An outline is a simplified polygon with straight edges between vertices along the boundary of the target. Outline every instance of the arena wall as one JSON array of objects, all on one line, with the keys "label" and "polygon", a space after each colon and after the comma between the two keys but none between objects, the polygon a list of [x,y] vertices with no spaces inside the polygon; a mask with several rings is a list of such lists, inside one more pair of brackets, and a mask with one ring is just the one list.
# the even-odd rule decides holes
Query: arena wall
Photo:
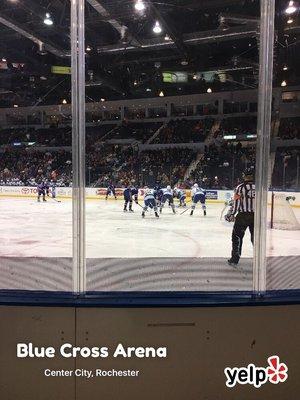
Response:
[{"label": "arena wall", "polygon": [[[213,307],[135,308],[77,307],[36,307],[0,306],[1,325],[0,336],[2,362],[0,364],[1,388],[1,399],[6,400],[145,400],[206,400],[210,399],[219,400],[295,400],[299,398],[300,389],[299,370],[299,336],[300,332],[299,305],[280,305],[276,306]],[[268,383],[258,389],[250,385],[237,385],[233,388],[227,388],[224,367],[242,367],[252,363],[259,367],[267,365],[267,358],[276,354],[288,366],[289,376],[285,383],[276,385]],[[96,377],[90,380],[80,377],[45,377],[45,370],[57,371],[64,370],[100,370],[139,370],[139,377]],[[167,346],[167,358],[113,358],[111,353],[118,343],[128,346]],[[64,358],[59,355],[58,350],[63,343],[71,343],[78,347],[106,346],[111,350],[109,358]],[[37,346],[54,346],[58,354],[53,358],[16,358],[16,344],[30,342]]]},{"label": "arena wall", "polygon": [[[35,187],[15,186],[0,186],[0,197],[17,198],[33,198],[37,196],[37,191]],[[233,191],[229,190],[206,190],[208,202],[222,203],[231,198]],[[86,198],[91,200],[98,199],[104,199],[106,192],[106,188],[86,188]],[[72,199],[72,188],[66,187],[58,187],[56,191],[58,198],[67,199]],[[283,192],[290,196],[296,197],[292,205],[300,208],[300,192]],[[123,188],[116,188],[117,199],[122,200],[123,198]],[[139,196],[143,196],[143,189],[139,189]],[[190,199],[190,190],[187,190],[187,198]],[[269,204],[271,201],[271,192],[269,192]]]}]

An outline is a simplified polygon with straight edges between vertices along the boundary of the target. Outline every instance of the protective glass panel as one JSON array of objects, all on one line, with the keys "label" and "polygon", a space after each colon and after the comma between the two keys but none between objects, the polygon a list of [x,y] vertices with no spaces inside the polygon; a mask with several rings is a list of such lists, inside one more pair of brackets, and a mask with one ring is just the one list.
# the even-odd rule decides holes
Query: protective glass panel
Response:
[{"label": "protective glass panel", "polygon": [[299,85],[300,81],[299,68],[299,33],[297,29],[298,5],[294,2],[286,2],[282,1],[277,3],[275,27],[278,37],[278,44],[276,48],[276,56],[274,64],[274,75],[273,100],[274,114],[272,128],[271,147],[269,161],[269,180],[270,186],[268,202],[267,266],[267,290],[288,289],[300,289],[300,283],[300,177],[300,104]]},{"label": "protective glass panel", "polygon": [[[251,240],[254,224],[253,216],[255,189],[253,180],[256,155],[256,144],[259,24],[259,1],[243,2],[174,2],[131,1],[125,2],[100,0],[86,4],[86,63],[87,69],[86,98],[87,116],[97,112],[99,117],[87,124],[86,166],[87,190],[86,218],[87,290],[108,291],[161,290],[165,291],[214,290],[251,290],[253,246]],[[235,198],[232,190],[241,184]]]},{"label": "protective glass panel", "polygon": [[1,2],[0,47],[0,211],[1,218],[0,229],[0,289],[72,291],[72,204],[71,200],[72,172],[72,136],[70,102],[70,17],[69,5],[59,2],[48,4],[37,2],[29,5],[24,2]]}]

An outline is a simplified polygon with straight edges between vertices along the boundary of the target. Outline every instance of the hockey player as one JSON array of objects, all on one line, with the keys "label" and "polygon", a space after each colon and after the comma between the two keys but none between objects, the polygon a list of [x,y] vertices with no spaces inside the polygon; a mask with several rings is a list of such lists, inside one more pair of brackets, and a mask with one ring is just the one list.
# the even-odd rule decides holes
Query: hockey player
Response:
[{"label": "hockey player", "polygon": [[192,188],[191,193],[192,201],[192,205],[190,215],[192,216],[196,207],[196,205],[199,201],[201,203],[203,211],[204,216],[206,216],[206,191],[199,187],[200,186],[196,183],[195,183]]},{"label": "hockey player", "polygon": [[52,179],[51,182],[47,181],[45,183],[45,189],[47,197],[50,197],[50,187],[51,189],[51,196],[54,200],[56,197],[56,181],[55,183]]},{"label": "hockey player", "polygon": [[225,207],[229,207],[229,208],[224,218],[227,222],[234,222],[234,217],[232,213],[233,213],[234,201],[232,197],[230,200],[225,202]]},{"label": "hockey player", "polygon": [[46,202],[46,195],[47,185],[44,178],[40,177],[39,178],[37,181],[37,201],[40,202],[40,198],[42,195],[43,202]]},{"label": "hockey player", "polygon": [[145,187],[144,191],[145,193],[144,198],[144,202],[145,206],[144,206],[142,214],[142,218],[146,217],[145,216],[145,213],[148,209],[148,207],[154,210],[156,218],[159,218],[158,212],[157,205],[154,195],[154,190],[147,187]]},{"label": "hockey player", "polygon": [[174,194],[179,200],[179,207],[186,207],[186,191],[182,189],[175,187],[174,190]]},{"label": "hockey player", "polygon": [[129,212],[134,212],[132,208],[133,200],[134,200],[137,205],[138,203],[138,190],[137,188],[132,186],[129,186],[125,188],[124,193],[124,202],[125,200],[124,207],[124,212],[127,212],[127,207],[129,203]]},{"label": "hockey player", "polygon": [[115,187],[111,182],[108,186],[106,193],[106,197],[105,200],[107,200],[109,195],[113,195],[116,201],[117,199],[116,193],[115,188]]},{"label": "hockey player", "polygon": [[132,197],[135,203],[138,204],[138,195],[139,189],[136,187],[135,186],[131,186],[131,191]]},{"label": "hockey player", "polygon": [[162,213],[162,210],[166,202],[167,201],[168,201],[170,206],[171,206],[173,213],[174,214],[176,214],[174,202],[174,193],[170,185],[169,184],[166,188],[162,189],[162,193],[163,193],[161,202],[160,207],[160,213]]},{"label": "hockey player", "polygon": [[157,203],[157,205],[159,208],[162,200],[163,195],[163,191],[159,183],[157,183],[154,188],[154,196]]},{"label": "hockey player", "polygon": [[242,251],[243,239],[247,228],[249,228],[252,245],[254,240],[254,218],[255,196],[254,171],[251,167],[243,172],[243,183],[237,186],[234,192],[234,203],[231,215],[226,218],[235,220],[232,233],[232,250],[231,257],[228,261],[228,265],[238,265]]},{"label": "hockey player", "polygon": [[124,207],[123,211],[126,212],[128,211],[127,209],[128,203],[129,205],[129,212],[133,212],[132,207],[132,197],[131,188],[132,187],[128,186],[124,189],[123,196],[124,194]]}]

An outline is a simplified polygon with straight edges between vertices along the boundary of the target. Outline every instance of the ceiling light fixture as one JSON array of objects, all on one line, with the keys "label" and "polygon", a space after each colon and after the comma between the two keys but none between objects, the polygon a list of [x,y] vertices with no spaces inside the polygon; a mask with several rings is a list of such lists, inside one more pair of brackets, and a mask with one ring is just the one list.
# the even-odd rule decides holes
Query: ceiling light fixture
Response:
[{"label": "ceiling light fixture", "polygon": [[49,26],[53,25],[53,21],[51,17],[50,13],[46,13],[45,19],[44,20],[44,24]]},{"label": "ceiling light fixture", "polygon": [[165,41],[170,41],[171,39],[169,35],[167,33],[164,38]]},{"label": "ceiling light fixture", "polygon": [[290,16],[289,19],[287,21],[288,24],[292,24],[294,21]]},{"label": "ceiling light fixture", "polygon": [[283,87],[287,86],[287,83],[284,79],[281,83],[282,88]]},{"label": "ceiling light fixture", "polygon": [[297,9],[296,8],[294,2],[295,1],[289,1],[288,6],[285,11],[286,14],[291,14],[295,13]]},{"label": "ceiling light fixture", "polygon": [[153,32],[157,34],[160,34],[162,31],[161,25],[160,25],[159,21],[156,21],[154,26],[153,28]]},{"label": "ceiling light fixture", "polygon": [[1,61],[5,63],[6,61],[7,63],[7,59],[6,58],[2,58],[2,60]]},{"label": "ceiling light fixture", "polygon": [[208,88],[207,91],[207,93],[212,93],[212,89],[210,88]]},{"label": "ceiling light fixture", "polygon": [[283,71],[287,71],[288,70],[288,66],[286,65],[283,66]]},{"label": "ceiling light fixture", "polygon": [[105,99],[103,98],[100,99],[101,102],[105,102]]},{"label": "ceiling light fixture", "polygon": [[165,92],[161,91],[160,90],[159,97],[164,97],[164,93]]},{"label": "ceiling light fixture", "polygon": [[63,99],[62,102],[62,104],[67,104],[67,100],[65,99]]},{"label": "ceiling light fixture", "polygon": [[86,48],[86,51],[89,52],[93,49],[88,45]]},{"label": "ceiling light fixture", "polygon": [[143,1],[141,0],[137,0],[135,3],[135,10],[139,11],[140,12],[145,10],[145,5]]}]

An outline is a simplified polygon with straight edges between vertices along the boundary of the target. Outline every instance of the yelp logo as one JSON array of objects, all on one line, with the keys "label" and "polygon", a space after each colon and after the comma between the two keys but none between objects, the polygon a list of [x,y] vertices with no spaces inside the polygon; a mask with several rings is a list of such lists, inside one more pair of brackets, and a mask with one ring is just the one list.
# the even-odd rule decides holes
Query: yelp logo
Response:
[{"label": "yelp logo", "polygon": [[227,387],[231,388],[238,384],[244,385],[247,384],[252,385],[257,388],[264,384],[268,382],[275,384],[282,383],[286,381],[288,377],[288,368],[286,364],[281,362],[278,356],[272,356],[268,358],[268,366],[264,367],[257,367],[253,364],[250,364],[246,367],[237,367],[231,368],[227,367],[223,370],[227,379],[226,384]]}]

